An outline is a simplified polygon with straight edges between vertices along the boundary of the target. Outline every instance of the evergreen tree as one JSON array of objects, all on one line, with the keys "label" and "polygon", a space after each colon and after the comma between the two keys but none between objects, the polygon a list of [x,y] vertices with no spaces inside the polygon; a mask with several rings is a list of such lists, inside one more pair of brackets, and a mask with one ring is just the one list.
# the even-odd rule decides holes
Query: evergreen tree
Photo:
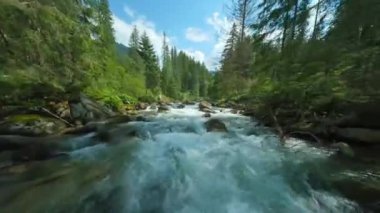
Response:
[{"label": "evergreen tree", "polygon": [[254,0],[232,0],[232,9],[231,9],[233,20],[236,20],[239,26],[239,39],[242,40],[246,37],[246,31],[249,25],[251,24],[252,18],[254,11]]},{"label": "evergreen tree", "polygon": [[99,36],[101,44],[104,48],[111,51],[112,53],[115,52],[115,43],[114,32],[112,26],[112,15],[109,6],[108,0],[99,0],[98,18]]},{"label": "evergreen tree", "polygon": [[152,92],[157,93],[159,89],[160,85],[160,71],[156,54],[155,53],[153,46],[147,34],[144,32],[141,38],[139,51],[140,55],[144,61],[145,63],[145,72],[146,88],[151,90]]},{"label": "evergreen tree", "polygon": [[162,82],[161,87],[164,94],[170,96],[169,91],[169,87],[174,86],[169,84],[174,81],[172,81],[173,75],[171,58],[169,50],[169,47],[167,43],[167,38],[165,33],[164,32],[163,38],[162,57]]},{"label": "evergreen tree", "polygon": [[139,48],[140,43],[140,39],[139,32],[136,25],[135,25],[131,34],[129,42],[129,47],[132,49],[138,50]]}]

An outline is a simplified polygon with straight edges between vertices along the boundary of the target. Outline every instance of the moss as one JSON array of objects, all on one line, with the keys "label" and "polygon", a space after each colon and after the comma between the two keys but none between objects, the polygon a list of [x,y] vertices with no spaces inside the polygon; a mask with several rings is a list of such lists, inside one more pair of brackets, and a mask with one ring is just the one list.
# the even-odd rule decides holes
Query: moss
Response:
[{"label": "moss", "polygon": [[37,121],[42,119],[43,117],[39,116],[41,115],[31,114],[24,114],[22,115],[17,115],[9,116],[7,119],[7,121],[16,123],[25,123]]}]

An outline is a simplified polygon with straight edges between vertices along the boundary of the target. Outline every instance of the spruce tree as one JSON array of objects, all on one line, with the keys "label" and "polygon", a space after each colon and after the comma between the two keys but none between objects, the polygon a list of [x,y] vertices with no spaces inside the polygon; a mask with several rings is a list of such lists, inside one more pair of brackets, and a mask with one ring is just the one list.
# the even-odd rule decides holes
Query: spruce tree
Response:
[{"label": "spruce tree", "polygon": [[145,76],[146,88],[152,91],[152,92],[157,93],[159,89],[160,85],[160,68],[159,70],[158,60],[152,44],[146,32],[144,32],[141,38],[139,51],[140,55],[144,61],[145,63]]},{"label": "spruce tree", "polygon": [[133,28],[133,30],[130,36],[129,45],[130,48],[133,49],[137,50],[139,49],[140,41],[140,37],[139,32],[136,25]]}]

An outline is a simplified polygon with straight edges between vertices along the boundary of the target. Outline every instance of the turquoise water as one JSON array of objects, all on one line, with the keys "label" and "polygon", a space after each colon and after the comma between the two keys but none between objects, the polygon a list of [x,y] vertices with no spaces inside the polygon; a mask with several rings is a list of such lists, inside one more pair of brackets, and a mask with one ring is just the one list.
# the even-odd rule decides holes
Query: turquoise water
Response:
[{"label": "turquoise water", "polygon": [[[332,151],[313,147],[299,140],[289,139],[284,147],[275,135],[249,118],[229,113],[227,109],[212,116],[224,121],[229,133],[207,133],[203,124],[207,119],[193,106],[188,106],[184,109],[172,109],[168,112],[151,118],[149,122],[138,122],[121,125],[113,134],[114,144],[104,144],[76,151],[63,158],[42,162],[32,163],[21,169],[1,175],[0,186],[0,206],[3,212],[145,212],[186,212],[224,213],[267,212],[361,212],[359,206],[330,188],[329,183],[325,176],[337,170],[331,162]],[[131,128],[136,131],[136,138],[125,135]],[[76,140],[92,140],[92,135],[87,135]]]}]

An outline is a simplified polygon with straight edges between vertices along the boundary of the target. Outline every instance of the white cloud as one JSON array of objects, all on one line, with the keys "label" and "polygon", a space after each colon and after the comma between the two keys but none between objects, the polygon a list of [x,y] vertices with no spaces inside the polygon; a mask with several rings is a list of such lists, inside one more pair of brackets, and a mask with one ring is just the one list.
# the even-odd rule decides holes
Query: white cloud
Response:
[{"label": "white cloud", "polygon": [[[146,32],[152,43],[157,54],[160,56],[162,47],[163,39],[163,34],[157,30],[154,23],[148,20],[144,16],[134,13],[134,17],[132,21],[128,22],[123,20],[115,15],[112,16],[113,20],[113,27],[115,32],[115,36],[116,42],[120,43],[128,47],[130,37],[135,25],[140,33]],[[189,49],[181,50],[198,61],[203,62],[205,61],[205,55],[202,51]],[[171,43],[177,39],[174,37],[167,37],[167,41],[171,47]]]},{"label": "white cloud", "polygon": [[184,49],[186,50],[181,50],[189,56],[200,62],[204,63],[205,61],[205,55],[202,51],[189,49]]},{"label": "white cloud", "polygon": [[[131,33],[132,33],[134,26],[136,26],[140,33],[146,32],[152,43],[157,54],[160,55],[163,41],[163,35],[156,28],[154,23],[148,20],[144,17],[140,16],[132,21],[131,22],[127,22],[123,20],[115,15],[112,16],[113,20],[113,26],[115,33],[115,37],[117,42],[122,44],[126,46],[128,46],[129,41]],[[169,41],[170,43],[170,39],[168,39]]]},{"label": "white cloud", "polygon": [[224,33],[228,32],[231,27],[232,27],[232,23],[226,16],[222,17],[221,18],[220,13],[216,12],[214,12],[211,17],[207,18],[207,23],[213,27],[216,32],[220,33]]},{"label": "white cloud", "polygon": [[207,23],[212,26],[215,32],[216,36],[216,40],[210,57],[206,59],[206,66],[212,69],[216,69],[227,40],[228,38],[228,34],[232,26],[233,22],[229,20],[226,16],[222,17],[221,16],[218,12],[214,12],[211,17],[207,18]]},{"label": "white cloud", "polygon": [[135,17],[135,11],[126,5],[123,7],[124,12],[130,17],[133,18]]},{"label": "white cloud", "polygon": [[196,28],[190,27],[186,29],[186,39],[187,39],[193,42],[205,42],[210,40],[210,36],[205,32],[198,28]]}]

